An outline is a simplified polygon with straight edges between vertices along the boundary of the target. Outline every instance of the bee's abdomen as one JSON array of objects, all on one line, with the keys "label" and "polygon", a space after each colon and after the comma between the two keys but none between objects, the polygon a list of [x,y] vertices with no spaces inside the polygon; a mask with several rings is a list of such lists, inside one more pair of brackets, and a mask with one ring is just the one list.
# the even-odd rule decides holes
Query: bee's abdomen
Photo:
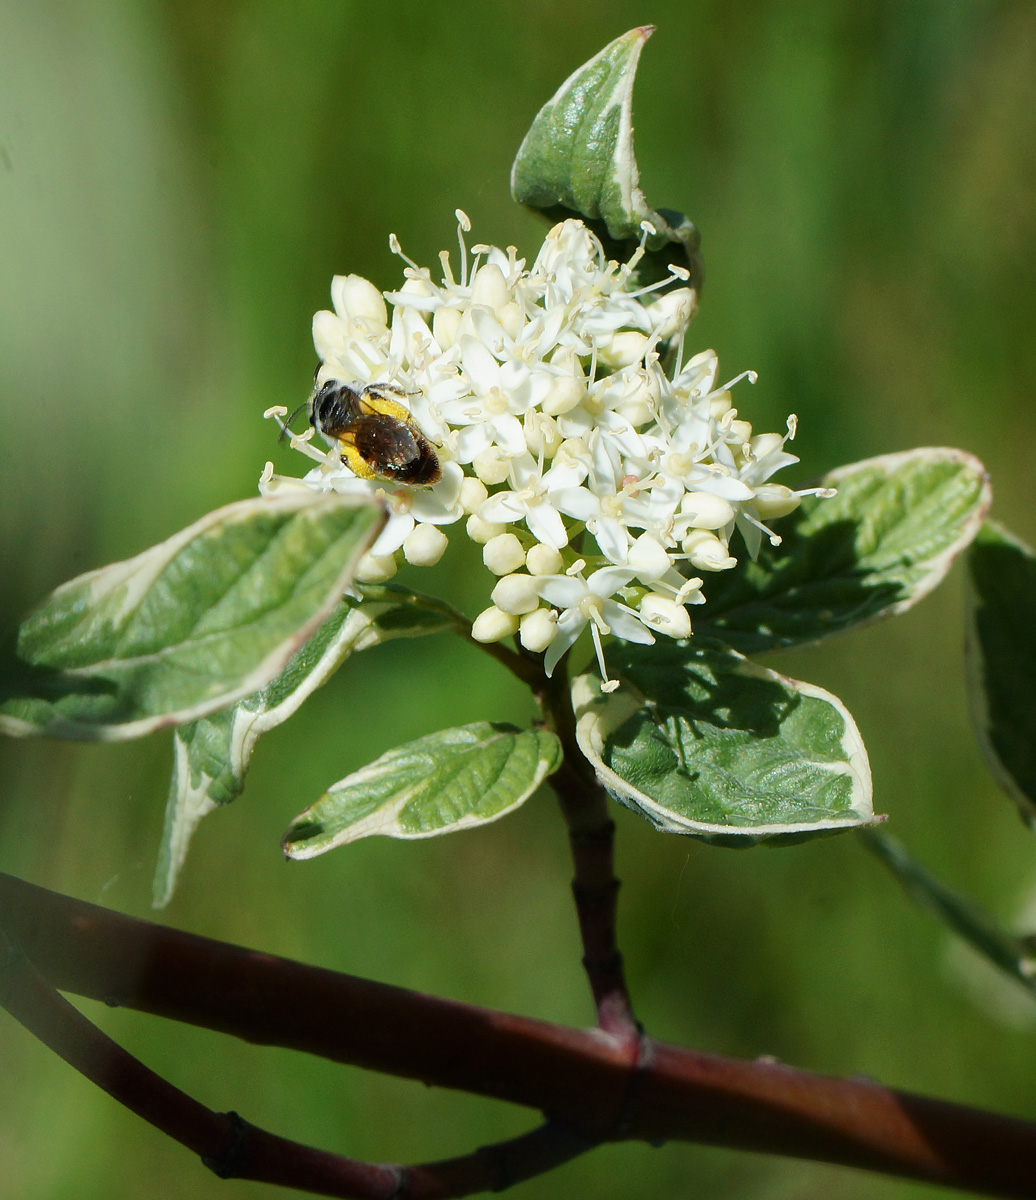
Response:
[{"label": "bee's abdomen", "polygon": [[378,474],[415,486],[435,483],[442,475],[436,454],[425,438],[411,426],[386,415],[371,412],[354,422],[351,431],[353,444],[358,455]]}]

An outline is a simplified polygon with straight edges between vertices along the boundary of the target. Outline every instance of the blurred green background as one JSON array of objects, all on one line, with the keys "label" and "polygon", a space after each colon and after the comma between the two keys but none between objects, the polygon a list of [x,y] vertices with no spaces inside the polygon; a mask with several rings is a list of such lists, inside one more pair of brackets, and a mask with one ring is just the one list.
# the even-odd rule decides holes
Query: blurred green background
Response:
[{"label": "blurred green background", "polygon": [[[957,444],[982,456],[994,476],[997,515],[1032,541],[1036,364],[1036,8],[1031,3],[657,0],[652,4],[529,0],[521,4],[235,0],[0,0],[0,624],[4,628],[65,577],[144,549],[217,505],[251,494],[265,459],[296,470],[261,411],[305,399],[314,363],[308,328],[335,272],[360,272],[387,288],[400,282],[389,231],[423,264],[454,243],[454,207],[472,216],[473,238],[534,252],[543,229],[507,198],[508,165],[533,114],[575,67],[633,24],[659,25],[643,56],[635,113],[642,178],[650,203],[685,209],[702,229],[707,289],[688,349],[717,348],[727,377],[754,366],[761,382],[738,402],[760,430],[799,413],[800,478],[845,461],[922,444]],[[203,823],[167,921],[190,930],[452,997],[582,1025],[591,1019],[568,893],[569,868],[561,823],[547,795],[485,830],[415,845],[372,839],[308,864],[285,864],[277,843],[290,818],[333,781],[397,742],[455,722],[528,717],[522,693],[476,653],[440,638],[387,646],[359,657],[258,749],[245,798]],[[849,1073],[1036,1118],[1036,1003],[988,975],[915,908],[851,836],[775,851],[730,852],[667,836],[620,810],[621,932],[639,1013],[652,1035],[734,1055],[768,1054],[822,1072]],[[958,574],[912,614],[775,665],[834,690],[856,716],[872,753],[877,807],[920,859],[1012,922],[1036,888],[1036,847],[985,772],[966,725]],[[282,1133],[363,1158],[412,1160],[456,1154],[532,1126],[532,1114],[82,1003],[85,1010],[145,1061],[206,1103]],[[0,869],[145,917],[171,757],[167,737],[114,747],[2,743]],[[273,1188],[215,1179],[191,1156],[94,1089],[0,1015],[0,1198],[273,1197]],[[609,1147],[515,1190],[516,1197],[919,1197],[929,1190],[849,1171],[684,1145]],[[441,570],[415,579],[477,612],[484,588],[476,573]]]}]

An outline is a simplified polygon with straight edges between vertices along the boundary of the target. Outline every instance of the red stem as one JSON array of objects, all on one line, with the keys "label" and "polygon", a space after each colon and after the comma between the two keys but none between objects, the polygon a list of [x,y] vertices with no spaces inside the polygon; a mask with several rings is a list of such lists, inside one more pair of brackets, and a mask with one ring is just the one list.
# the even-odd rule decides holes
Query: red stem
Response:
[{"label": "red stem", "polygon": [[617,938],[617,904],[620,882],[614,873],[614,825],[609,812],[607,795],[577,744],[570,688],[567,678],[560,673],[547,683],[540,698],[550,714],[563,748],[563,764],[549,781],[557,796],[567,828],[574,868],[572,888],[583,947],[583,964],[595,1003],[598,1027],[625,1042],[638,1055],[642,1032],[634,1015]]},{"label": "red stem", "polygon": [[91,1023],[45,980],[0,928],[0,1006],[75,1069],[143,1119],[200,1156],[205,1165],[222,1178],[241,1178],[281,1185],[343,1200],[445,1200],[503,1188],[550,1170],[586,1151],[594,1144],[575,1131],[550,1121],[529,1133],[458,1158],[415,1166],[370,1164],[318,1150],[261,1130],[233,1113],[216,1113],[150,1070]]},{"label": "red stem", "polygon": [[677,1139],[838,1163],[994,1195],[1031,1198],[1036,1194],[1036,1124],[888,1089],[867,1081],[819,1076],[767,1061],[746,1062],[650,1042],[634,1074],[634,1047],[602,1032],[578,1030],[447,1001],[316,968],[135,920],[0,875],[0,920],[46,978],[56,987],[270,1044],[316,1053],[324,1057],[535,1107],[593,1141],[626,1136],[650,1141]]}]

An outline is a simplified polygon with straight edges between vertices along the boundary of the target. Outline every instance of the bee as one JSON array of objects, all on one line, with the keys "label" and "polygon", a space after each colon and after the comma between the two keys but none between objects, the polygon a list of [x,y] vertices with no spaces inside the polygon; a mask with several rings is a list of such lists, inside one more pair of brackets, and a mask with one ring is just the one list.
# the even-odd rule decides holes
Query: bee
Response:
[{"label": "bee", "polygon": [[393,384],[384,382],[366,384],[329,380],[314,391],[309,403],[309,420],[314,429],[339,451],[341,459],[359,478],[370,479],[379,477],[414,486],[435,484],[441,477],[441,467],[433,446],[421,431],[409,411],[388,393],[403,396],[408,394]]}]

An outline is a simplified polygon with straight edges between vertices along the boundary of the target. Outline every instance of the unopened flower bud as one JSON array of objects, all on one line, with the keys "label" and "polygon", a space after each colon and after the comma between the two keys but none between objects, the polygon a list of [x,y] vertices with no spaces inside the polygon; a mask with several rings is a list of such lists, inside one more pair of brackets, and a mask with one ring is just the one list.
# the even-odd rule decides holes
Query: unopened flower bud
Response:
[{"label": "unopened flower bud", "polygon": [[492,601],[501,611],[518,616],[532,612],[539,606],[539,598],[536,588],[536,580],[531,576],[524,573],[506,575],[498,581],[491,594]]},{"label": "unopened flower bud", "polygon": [[646,335],[637,331],[623,330],[615,334],[610,341],[603,343],[598,356],[600,361],[613,370],[617,370],[633,365],[642,359],[650,343],[651,339]]},{"label": "unopened flower bud", "polygon": [[682,547],[692,566],[700,570],[715,571],[730,569],[736,565],[737,559],[730,556],[722,541],[711,532],[702,528],[690,532],[682,541]]},{"label": "unopened flower bud", "polygon": [[662,340],[667,340],[686,329],[696,310],[696,295],[690,288],[678,288],[668,292],[647,307],[648,317],[652,324],[653,333]]},{"label": "unopened flower bud", "polygon": [[568,437],[562,443],[555,457],[555,465],[562,465],[566,466],[582,464],[584,467],[588,467],[590,462],[590,453],[586,442],[580,437]]},{"label": "unopened flower bud", "polygon": [[585,383],[570,376],[561,376],[554,381],[548,394],[542,403],[542,410],[546,415],[555,416],[573,410],[586,395]]},{"label": "unopened flower bud", "polygon": [[525,552],[518,538],[512,533],[501,533],[485,543],[483,551],[483,563],[495,575],[504,576],[516,571],[525,564]]},{"label": "unopened flower bud", "polygon": [[486,544],[494,538],[506,532],[506,526],[500,523],[484,521],[477,513],[473,513],[468,517],[465,528],[467,535],[472,541],[481,544]]},{"label": "unopened flower bud", "polygon": [[487,643],[500,641],[512,636],[519,630],[519,619],[516,615],[505,613],[495,606],[490,606],[477,616],[472,625],[471,634],[476,641]]},{"label": "unopened flower bud", "polygon": [[505,278],[499,266],[487,263],[478,269],[472,283],[471,304],[487,306],[496,313],[503,309],[510,297]]},{"label": "unopened flower bud", "polygon": [[753,456],[758,460],[772,453],[776,453],[783,449],[785,439],[782,435],[775,433],[767,433],[751,438],[750,444]]},{"label": "unopened flower bud", "polygon": [[481,480],[466,475],[461,482],[459,501],[464,512],[469,513],[475,512],[488,497],[488,490]]},{"label": "unopened flower bud", "polygon": [[557,615],[553,609],[541,607],[521,617],[519,637],[523,647],[531,652],[539,653],[547,649],[557,635]]},{"label": "unopened flower bud", "polygon": [[715,419],[719,420],[731,409],[732,401],[731,394],[729,390],[724,389],[713,394],[709,397],[710,409],[711,414]]},{"label": "unopened flower bud", "polygon": [[397,563],[394,555],[376,556],[368,553],[362,556],[358,564],[355,577],[357,581],[364,583],[380,583],[391,579],[397,572]]},{"label": "unopened flower bud", "polygon": [[537,542],[529,550],[526,555],[526,566],[530,573],[537,576],[560,574],[563,567],[563,558],[559,551],[553,547],[546,544]]},{"label": "unopened flower bud", "polygon": [[779,518],[795,510],[801,502],[801,498],[786,486],[778,484],[764,484],[756,487],[754,500],[758,516],[764,520]]},{"label": "unopened flower bud", "polygon": [[752,438],[752,426],[750,422],[742,420],[737,419],[730,421],[729,428],[730,433],[739,441],[744,444],[749,443]]},{"label": "unopened flower bud", "polygon": [[312,333],[315,349],[320,359],[325,363],[332,362],[347,353],[349,341],[349,328],[347,322],[331,311],[323,310],[315,313],[312,324]]},{"label": "unopened flower bud", "polygon": [[688,492],[683,498],[680,506],[681,520],[686,522],[687,528],[712,530],[724,527],[734,518],[734,510],[729,501],[708,492]]},{"label": "unopened flower bud", "polygon": [[503,456],[497,446],[490,446],[475,456],[472,465],[477,477],[487,485],[491,486],[504,482],[508,478],[510,467],[508,459]]},{"label": "unopened flower bud", "polygon": [[549,416],[534,411],[526,414],[524,425],[526,444],[531,454],[538,456],[541,452],[546,459],[553,458],[560,446],[563,439],[556,422]]},{"label": "unopened flower bud", "polygon": [[686,609],[665,595],[655,592],[647,594],[641,602],[639,612],[642,620],[650,629],[667,635],[673,638],[687,638],[691,632],[691,619]]},{"label": "unopened flower bud", "polygon": [[627,560],[630,569],[635,570],[637,576],[642,582],[651,583],[660,578],[671,567],[671,561],[667,552],[655,538],[649,534],[645,533],[638,537],[629,550]]},{"label": "unopened flower bud", "polygon": [[615,406],[615,411],[636,427],[646,424],[655,417],[660,392],[657,383],[646,371],[638,371]]},{"label": "unopened flower bud", "polygon": [[413,566],[432,566],[441,559],[448,545],[448,538],[437,526],[427,523],[418,523],[405,538],[402,548],[406,559]]},{"label": "unopened flower bud", "polygon": [[387,307],[382,293],[369,281],[359,275],[352,274],[344,276],[335,276],[332,281],[331,294],[334,309],[340,317],[364,324],[369,331],[373,331],[372,327],[385,328],[388,321]]},{"label": "unopened flower bud", "polygon": [[443,306],[436,309],[432,317],[432,334],[441,349],[445,351],[451,348],[456,344],[462,319],[462,314],[458,309],[447,306]]},{"label": "unopened flower bud", "polygon": [[583,378],[583,368],[576,351],[573,347],[563,345],[555,348],[551,353],[549,359],[551,365],[559,369],[565,374],[579,379]]},{"label": "unopened flower bud", "polygon": [[525,322],[525,317],[522,307],[512,299],[497,312],[498,319],[503,329],[512,339],[516,339],[521,332]]},{"label": "unopened flower bud", "polygon": [[429,280],[421,277],[410,276],[399,290],[399,294],[424,299],[430,299],[436,295],[436,291]]}]

